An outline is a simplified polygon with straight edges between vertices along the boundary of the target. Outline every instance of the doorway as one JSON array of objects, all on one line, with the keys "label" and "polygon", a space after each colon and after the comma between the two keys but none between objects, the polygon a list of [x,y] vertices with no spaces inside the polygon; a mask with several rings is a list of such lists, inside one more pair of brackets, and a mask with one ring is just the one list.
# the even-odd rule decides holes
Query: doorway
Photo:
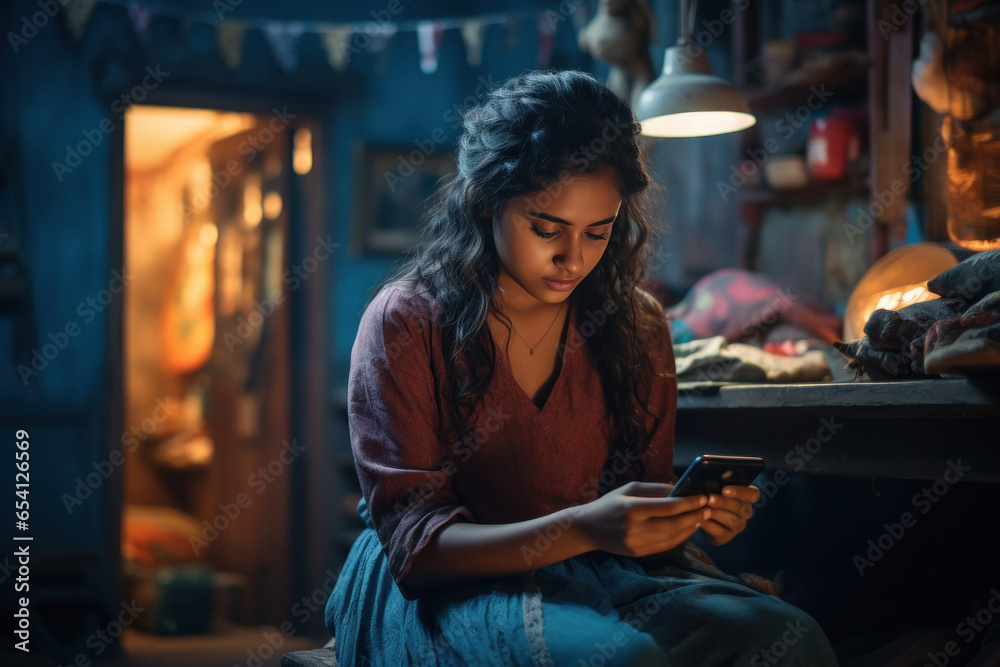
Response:
[{"label": "doorway", "polygon": [[294,471],[306,448],[295,436],[289,299],[282,282],[288,271],[292,174],[310,171],[312,144],[308,128],[296,127],[279,112],[265,115],[217,110],[136,105],[125,116],[124,249],[123,402],[122,583],[125,594],[147,610],[135,627],[164,635],[204,632],[223,626],[279,622],[291,596],[293,488]]}]

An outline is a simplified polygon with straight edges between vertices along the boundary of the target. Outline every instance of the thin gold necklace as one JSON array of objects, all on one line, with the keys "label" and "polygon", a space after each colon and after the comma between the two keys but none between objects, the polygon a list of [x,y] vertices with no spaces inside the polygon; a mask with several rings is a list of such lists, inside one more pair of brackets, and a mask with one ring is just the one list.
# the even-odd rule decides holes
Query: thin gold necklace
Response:
[{"label": "thin gold necklace", "polygon": [[[529,348],[529,354],[533,356],[534,350],[536,348],[543,342],[552,328],[560,313],[561,313],[562,307],[565,303],[565,300],[558,309],[555,317],[543,336],[534,346],[530,346],[526,340],[519,335],[511,320],[511,327],[515,335],[523,341]],[[506,292],[502,287],[498,286],[500,291],[505,294]]]}]

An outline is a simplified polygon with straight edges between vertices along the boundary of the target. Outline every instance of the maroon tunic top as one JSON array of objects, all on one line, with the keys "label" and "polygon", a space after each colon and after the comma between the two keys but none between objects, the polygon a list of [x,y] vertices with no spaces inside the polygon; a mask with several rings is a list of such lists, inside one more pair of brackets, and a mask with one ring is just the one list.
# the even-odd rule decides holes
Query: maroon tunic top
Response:
[{"label": "maroon tunic top", "polygon": [[[574,298],[570,297],[569,323],[560,373],[541,410],[515,381],[504,347],[498,344],[495,374],[479,408],[476,434],[461,441],[445,442],[446,434],[452,433],[452,404],[445,383],[446,371],[439,326],[440,308],[428,293],[418,293],[401,281],[386,286],[369,305],[362,318],[352,352],[349,382],[349,431],[361,488],[395,580],[399,585],[417,553],[425,547],[433,533],[454,520],[494,524],[526,520],[596,499],[611,432],[603,392],[585,340],[595,323],[578,314]],[[655,379],[648,406],[660,419],[652,438],[644,481],[674,482],[672,459],[677,390],[670,336],[664,342],[664,367],[672,377]],[[608,487],[617,487],[627,481],[620,461],[603,473]],[[400,585],[407,599],[413,593]]]}]

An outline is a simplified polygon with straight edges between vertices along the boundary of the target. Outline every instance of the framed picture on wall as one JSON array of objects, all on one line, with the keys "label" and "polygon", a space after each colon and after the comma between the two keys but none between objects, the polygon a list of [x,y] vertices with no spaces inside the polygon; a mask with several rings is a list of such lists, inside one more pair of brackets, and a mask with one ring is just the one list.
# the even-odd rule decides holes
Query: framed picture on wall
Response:
[{"label": "framed picture on wall", "polygon": [[360,144],[355,147],[356,176],[358,180],[353,241],[354,254],[400,254],[411,247],[424,214],[430,209],[442,179],[455,170],[454,146],[440,143],[428,154],[413,145],[386,145]]}]

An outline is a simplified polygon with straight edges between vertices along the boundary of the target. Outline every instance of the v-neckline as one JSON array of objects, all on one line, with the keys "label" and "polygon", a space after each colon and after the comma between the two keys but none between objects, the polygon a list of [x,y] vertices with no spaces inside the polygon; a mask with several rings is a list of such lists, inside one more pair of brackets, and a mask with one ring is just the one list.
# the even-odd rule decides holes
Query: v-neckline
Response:
[{"label": "v-neckline", "polygon": [[[561,341],[561,349],[559,353],[557,377],[541,407],[537,405],[517,381],[510,364],[510,360],[506,346],[496,346],[502,348],[501,353],[503,357],[503,366],[510,381],[519,393],[535,411],[537,415],[543,414],[552,402],[554,396],[560,387],[567,372],[567,361],[575,355],[566,354],[566,341],[565,339]],[[574,320],[575,314],[575,301],[571,295],[568,299],[570,303],[565,325],[566,340],[569,338],[569,331],[575,324]]]}]

